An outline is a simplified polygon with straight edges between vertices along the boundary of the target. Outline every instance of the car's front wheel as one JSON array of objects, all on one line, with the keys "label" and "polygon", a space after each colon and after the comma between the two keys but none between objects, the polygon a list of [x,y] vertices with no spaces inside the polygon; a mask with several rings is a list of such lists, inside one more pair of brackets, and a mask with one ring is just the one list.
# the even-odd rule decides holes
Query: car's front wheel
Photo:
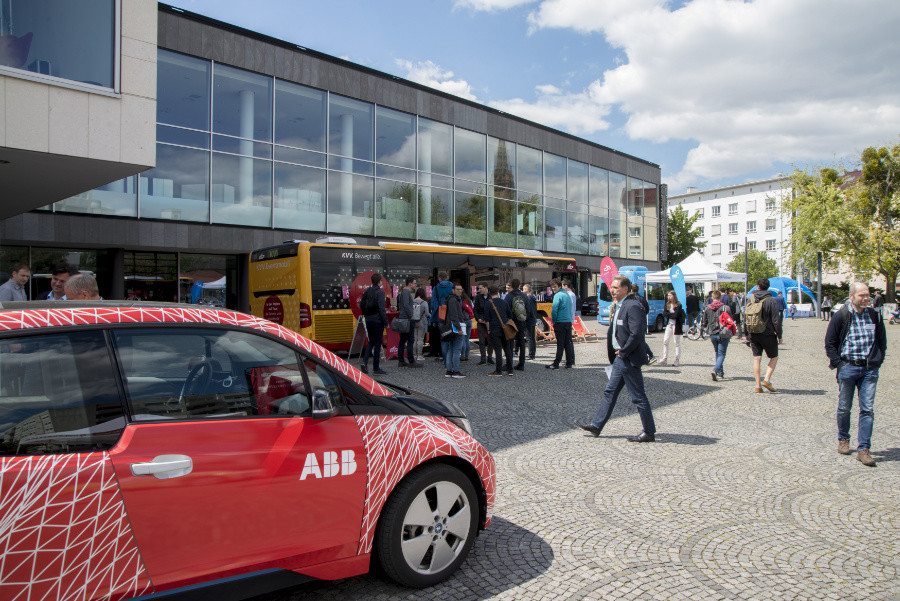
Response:
[{"label": "car's front wheel", "polygon": [[474,541],[478,528],[479,510],[476,492],[470,480],[459,469],[440,464],[425,467],[413,473],[398,485],[386,504],[380,520],[376,541],[379,562],[386,575],[401,584],[418,588],[430,586],[450,576],[465,559]]}]

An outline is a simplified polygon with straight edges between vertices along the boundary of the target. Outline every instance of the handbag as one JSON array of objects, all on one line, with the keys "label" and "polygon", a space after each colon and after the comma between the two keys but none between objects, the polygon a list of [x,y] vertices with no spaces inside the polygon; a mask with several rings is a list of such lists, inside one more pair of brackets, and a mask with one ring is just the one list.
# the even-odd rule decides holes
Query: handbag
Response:
[{"label": "handbag", "polygon": [[451,340],[455,337],[460,334],[457,324],[447,321],[443,321],[440,327],[441,337],[442,340]]},{"label": "handbag", "polygon": [[[512,319],[508,319],[503,325],[503,330],[505,339],[508,340],[515,338],[517,334],[518,329]],[[494,310],[497,315],[498,319],[502,321],[502,319],[496,306],[493,302],[493,300],[489,300]]]},{"label": "handbag", "polygon": [[438,319],[441,321],[446,321],[447,306],[446,303],[440,306],[438,310]]},{"label": "handbag", "polygon": [[408,333],[410,330],[410,319],[397,317],[393,319],[390,325],[390,329],[396,332],[401,333]]}]

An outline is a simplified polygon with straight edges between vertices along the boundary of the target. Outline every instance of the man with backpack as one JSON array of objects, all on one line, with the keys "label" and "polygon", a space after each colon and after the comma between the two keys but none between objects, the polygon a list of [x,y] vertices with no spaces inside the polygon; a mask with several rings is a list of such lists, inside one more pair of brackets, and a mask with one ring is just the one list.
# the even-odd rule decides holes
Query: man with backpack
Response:
[{"label": "man with backpack", "polygon": [[722,302],[722,293],[718,289],[711,292],[711,301],[704,310],[701,322],[701,327],[705,328],[714,349],[716,358],[714,370],[711,375],[713,382],[724,378],[724,362],[729,341],[735,330],[734,324],[729,306]]},{"label": "man with backpack", "polygon": [[380,360],[384,331],[388,322],[385,309],[386,297],[381,287],[382,275],[376,272],[372,274],[371,279],[372,284],[363,294],[360,300],[360,309],[364,316],[368,342],[363,354],[360,370],[368,375],[368,357],[373,356],[373,374],[382,375],[387,373],[380,369]]},{"label": "man with backpack", "polygon": [[524,370],[526,354],[526,340],[525,336],[526,324],[528,316],[527,300],[525,296],[519,289],[520,285],[520,281],[514,278],[507,283],[507,296],[505,300],[509,306],[516,325],[518,329],[514,338],[506,341],[511,347],[510,352],[511,356],[515,356],[517,348],[519,356],[515,369],[520,371]]},{"label": "man with backpack", "polygon": [[414,314],[413,293],[417,286],[417,278],[408,276],[405,281],[405,286],[399,291],[397,302],[398,316],[394,319],[407,319],[406,331],[399,330],[400,337],[398,348],[398,367],[405,367],[420,368],[423,364],[415,362],[414,345],[415,335],[413,322]]},{"label": "man with backpack", "polygon": [[433,289],[430,304],[431,317],[429,319],[429,338],[431,349],[431,353],[438,361],[442,361],[444,345],[441,342],[441,330],[442,320],[440,316],[440,307],[446,304],[446,300],[453,292],[454,287],[453,283],[449,281],[449,275],[443,271],[438,273],[438,278],[439,282]]},{"label": "man with backpack", "polygon": [[[744,321],[754,362],[753,370],[756,383],[755,393],[761,393],[764,388],[772,392],[777,392],[770,380],[777,364],[778,356],[778,345],[782,335],[782,325],[781,314],[777,300],[769,292],[770,283],[768,278],[760,278],[757,283],[757,289],[750,298],[745,310]],[[769,359],[765,377],[761,380],[761,363],[763,350]]]},{"label": "man with backpack", "polygon": [[475,318],[477,325],[480,360],[478,365],[483,365],[488,363],[492,363],[492,348],[488,339],[488,319],[485,313],[485,306],[489,298],[487,285],[483,283],[477,284],[477,292],[474,298],[473,307]]},{"label": "man with backpack", "polygon": [[886,332],[883,318],[878,310],[869,307],[869,288],[864,282],[855,282],[850,285],[850,300],[830,320],[825,338],[825,347],[830,369],[836,369],[836,377],[839,387],[839,396],[837,414],[838,438],[838,454],[849,455],[851,413],[854,390],[858,391],[859,413],[857,459],[867,467],[874,467],[876,463],[870,454],[871,438],[874,422],[874,399],[880,368],[886,353]]}]

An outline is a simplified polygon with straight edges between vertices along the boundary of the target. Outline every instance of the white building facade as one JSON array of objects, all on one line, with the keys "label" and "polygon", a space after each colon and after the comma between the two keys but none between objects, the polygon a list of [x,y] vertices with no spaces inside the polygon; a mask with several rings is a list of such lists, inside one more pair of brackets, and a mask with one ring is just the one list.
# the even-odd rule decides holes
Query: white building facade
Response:
[{"label": "white building facade", "polygon": [[791,275],[790,258],[786,248],[791,236],[790,219],[781,214],[782,199],[789,198],[792,193],[789,178],[777,178],[746,183],[740,185],[704,190],[689,187],[685,194],[669,196],[668,205],[670,214],[680,204],[689,216],[701,214],[695,225],[701,232],[701,239],[707,243],[702,252],[705,258],[718,267],[726,268],[735,256],[743,252],[745,244],[748,248],[763,251],[778,264],[779,275]]}]

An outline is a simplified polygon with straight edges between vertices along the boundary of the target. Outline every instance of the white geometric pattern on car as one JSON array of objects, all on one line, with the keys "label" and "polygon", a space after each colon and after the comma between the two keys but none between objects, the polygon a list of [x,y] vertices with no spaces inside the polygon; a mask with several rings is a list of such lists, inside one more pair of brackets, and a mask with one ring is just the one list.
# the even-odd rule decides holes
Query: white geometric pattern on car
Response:
[{"label": "white geometric pattern on car", "polygon": [[485,484],[487,501],[487,523],[490,522],[493,510],[496,483],[494,475],[494,459],[483,446],[445,418],[434,416],[404,416],[374,415],[356,417],[364,442],[368,463],[368,482],[359,554],[371,552],[375,528],[382,508],[396,485],[408,472],[422,463],[435,457],[450,456],[460,457],[473,465]]},{"label": "white geometric pattern on car", "polygon": [[119,599],[152,592],[150,582],[132,534],[111,461],[106,451],[81,454],[51,455],[0,458],[0,599],[11,601],[106,599]]}]

